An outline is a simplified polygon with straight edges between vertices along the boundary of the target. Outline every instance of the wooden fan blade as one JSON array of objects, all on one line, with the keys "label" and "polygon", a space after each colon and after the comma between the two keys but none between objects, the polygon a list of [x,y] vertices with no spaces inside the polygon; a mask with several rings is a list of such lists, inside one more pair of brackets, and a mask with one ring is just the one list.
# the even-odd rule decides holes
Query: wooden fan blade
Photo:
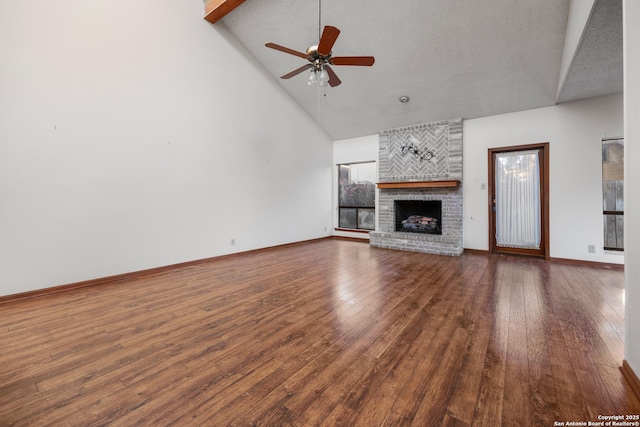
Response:
[{"label": "wooden fan blade", "polygon": [[311,64],[306,64],[301,67],[286,74],[280,77],[282,79],[288,79],[301,73],[306,70],[313,67],[313,65]]},{"label": "wooden fan blade", "polygon": [[333,87],[337,86],[341,84],[341,81],[332,69],[327,65],[325,65],[325,69],[327,72],[329,76],[328,84],[332,87]]},{"label": "wooden fan blade", "polygon": [[337,38],[341,31],[335,27],[331,26],[325,26],[320,40],[317,49],[317,51],[320,55],[325,56],[329,55],[334,44]]},{"label": "wooden fan blade", "polygon": [[334,57],[330,59],[330,63],[334,65],[364,66],[372,66],[375,61],[374,57],[370,56],[344,56],[340,57]]},{"label": "wooden fan blade", "polygon": [[266,43],[265,46],[270,48],[297,56],[307,59],[307,54],[305,53],[299,52],[289,48],[273,43]]}]

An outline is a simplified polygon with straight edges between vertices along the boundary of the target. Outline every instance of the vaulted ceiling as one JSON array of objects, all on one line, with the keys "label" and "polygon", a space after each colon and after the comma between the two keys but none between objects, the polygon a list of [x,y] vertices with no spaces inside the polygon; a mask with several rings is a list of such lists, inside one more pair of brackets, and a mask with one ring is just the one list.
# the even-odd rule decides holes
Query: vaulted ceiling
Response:
[{"label": "vaulted ceiling", "polygon": [[[332,25],[342,30],[332,50],[336,56],[371,55],[377,60],[372,67],[333,66],[343,84],[324,90],[307,85],[307,72],[285,81],[279,77],[303,65],[305,59],[267,48],[264,43],[271,42],[302,52],[318,42],[319,0],[207,0],[208,6],[214,2],[221,6],[224,17],[216,24],[225,26],[320,126],[334,140],[374,134],[386,129],[453,118],[469,119],[553,105],[585,98],[622,92],[622,0],[404,0],[400,2],[377,0],[321,0],[321,25]],[[411,102],[399,103],[400,96],[408,96]]]}]

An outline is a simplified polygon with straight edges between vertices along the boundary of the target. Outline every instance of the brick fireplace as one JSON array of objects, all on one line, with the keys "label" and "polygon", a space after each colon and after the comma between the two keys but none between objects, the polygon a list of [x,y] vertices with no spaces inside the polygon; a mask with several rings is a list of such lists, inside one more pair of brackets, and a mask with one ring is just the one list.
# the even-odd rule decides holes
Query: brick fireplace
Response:
[{"label": "brick fireplace", "polygon": [[[379,156],[378,171],[379,181],[378,227],[376,231],[369,234],[371,246],[383,248],[447,255],[460,255],[463,250],[462,162],[462,121],[458,119],[431,123],[384,131],[379,134]],[[438,222],[439,233],[420,232],[399,228],[396,216],[396,206],[420,201],[438,202],[441,207],[441,215]]]}]

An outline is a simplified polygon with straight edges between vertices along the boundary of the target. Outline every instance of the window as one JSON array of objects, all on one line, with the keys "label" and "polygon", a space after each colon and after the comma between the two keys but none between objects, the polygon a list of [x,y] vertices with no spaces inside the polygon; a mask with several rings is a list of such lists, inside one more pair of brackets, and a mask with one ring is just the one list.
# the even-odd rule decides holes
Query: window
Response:
[{"label": "window", "polygon": [[338,168],[339,228],[371,230],[375,230],[375,193],[376,167],[375,162],[340,164]]},{"label": "window", "polygon": [[624,251],[624,246],[623,236],[624,232],[624,201],[623,197],[624,183],[624,139],[609,139],[602,142],[603,186],[603,206],[604,228],[604,249],[612,251]]}]

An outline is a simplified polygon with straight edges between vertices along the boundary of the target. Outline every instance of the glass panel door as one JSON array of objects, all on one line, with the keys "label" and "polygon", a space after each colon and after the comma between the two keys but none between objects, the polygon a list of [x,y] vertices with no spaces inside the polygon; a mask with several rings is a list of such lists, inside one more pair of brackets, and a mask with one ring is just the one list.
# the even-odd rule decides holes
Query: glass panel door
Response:
[{"label": "glass panel door", "polygon": [[534,256],[548,258],[548,143],[543,143],[516,147],[489,149],[489,179],[490,183],[489,204],[489,244],[491,252],[495,252]]},{"label": "glass panel door", "polygon": [[499,153],[495,155],[496,245],[502,247],[522,248],[539,250],[541,239],[540,184],[539,150],[526,151]]}]

